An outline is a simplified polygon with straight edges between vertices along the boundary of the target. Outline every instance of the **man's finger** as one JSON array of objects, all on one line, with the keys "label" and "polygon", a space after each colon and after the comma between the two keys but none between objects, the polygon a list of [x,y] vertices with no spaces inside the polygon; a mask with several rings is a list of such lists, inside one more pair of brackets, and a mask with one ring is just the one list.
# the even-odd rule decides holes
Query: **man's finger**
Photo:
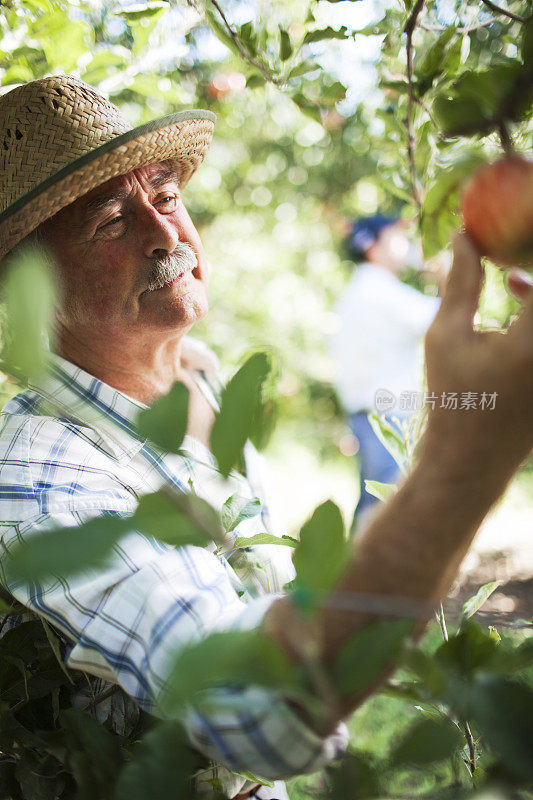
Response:
[{"label": "man's finger", "polygon": [[533,285],[526,294],[525,290],[521,298],[523,305],[520,315],[516,318],[509,328],[508,334],[519,346],[522,353],[529,354],[533,357]]},{"label": "man's finger", "polygon": [[445,316],[452,315],[456,317],[459,312],[465,316],[465,321],[471,326],[476,312],[483,283],[483,271],[478,252],[466,234],[456,233],[452,236],[453,263],[448,278],[445,291],[441,305],[441,314]]},{"label": "man's finger", "polygon": [[515,296],[518,300],[524,301],[529,297],[533,291],[533,279],[530,274],[517,268],[509,270],[507,274],[507,285],[509,289]]}]

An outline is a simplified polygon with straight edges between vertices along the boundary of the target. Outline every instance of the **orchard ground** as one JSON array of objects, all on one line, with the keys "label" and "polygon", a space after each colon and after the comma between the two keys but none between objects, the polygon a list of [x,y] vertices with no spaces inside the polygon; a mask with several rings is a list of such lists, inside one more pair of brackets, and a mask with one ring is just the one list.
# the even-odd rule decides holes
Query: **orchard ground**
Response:
[{"label": "orchard ground", "polygon": [[[484,610],[494,612],[495,625],[500,614],[510,618],[530,619],[533,615],[533,554],[532,532],[533,526],[533,461],[515,477],[504,495],[484,521],[463,564],[451,598],[451,605],[456,607],[462,598],[471,596],[481,584],[500,579],[504,583],[485,604]],[[342,455],[320,462],[312,449],[306,445],[305,438],[293,435],[288,439],[281,425],[271,443],[267,454],[272,475],[273,493],[279,504],[279,512],[289,534],[293,534],[319,503],[329,498],[333,499],[342,510],[346,524],[350,524],[358,494],[359,482],[355,457]]]}]

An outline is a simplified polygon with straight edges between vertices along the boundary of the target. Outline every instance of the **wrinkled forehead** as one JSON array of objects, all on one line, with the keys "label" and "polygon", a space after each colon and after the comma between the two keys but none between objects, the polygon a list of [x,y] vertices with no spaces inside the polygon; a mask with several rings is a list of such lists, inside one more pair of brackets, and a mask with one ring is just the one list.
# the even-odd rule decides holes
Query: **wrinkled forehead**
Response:
[{"label": "wrinkled forehead", "polygon": [[85,218],[88,213],[95,213],[115,198],[120,199],[127,195],[135,184],[140,179],[154,191],[172,182],[179,183],[178,163],[174,160],[170,159],[141,167],[119,176],[114,177],[83,195],[60,211],[45,224],[49,227],[54,227],[56,223],[73,222],[81,217]]}]

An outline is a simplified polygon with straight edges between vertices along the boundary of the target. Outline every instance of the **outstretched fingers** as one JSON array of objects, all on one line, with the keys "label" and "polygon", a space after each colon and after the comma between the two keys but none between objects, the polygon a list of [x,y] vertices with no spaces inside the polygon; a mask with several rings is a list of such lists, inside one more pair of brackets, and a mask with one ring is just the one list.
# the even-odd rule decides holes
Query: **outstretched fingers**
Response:
[{"label": "outstretched fingers", "polygon": [[449,324],[458,323],[471,330],[473,325],[473,320],[477,309],[482,288],[484,275],[478,252],[466,234],[456,232],[452,238],[453,262],[449,275],[439,314],[441,320]]}]

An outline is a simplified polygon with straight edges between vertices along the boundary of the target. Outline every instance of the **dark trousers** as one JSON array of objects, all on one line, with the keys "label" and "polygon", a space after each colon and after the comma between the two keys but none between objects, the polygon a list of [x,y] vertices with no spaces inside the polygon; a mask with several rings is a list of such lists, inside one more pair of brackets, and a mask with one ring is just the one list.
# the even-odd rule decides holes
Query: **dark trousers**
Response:
[{"label": "dark trousers", "polygon": [[356,530],[362,514],[380,501],[365,490],[365,480],[371,480],[386,483],[393,483],[397,481],[400,471],[397,463],[375,434],[368,419],[368,411],[361,411],[349,416],[349,424],[352,432],[359,444],[358,455],[360,471],[360,497],[355,509],[352,525],[352,531]]}]

